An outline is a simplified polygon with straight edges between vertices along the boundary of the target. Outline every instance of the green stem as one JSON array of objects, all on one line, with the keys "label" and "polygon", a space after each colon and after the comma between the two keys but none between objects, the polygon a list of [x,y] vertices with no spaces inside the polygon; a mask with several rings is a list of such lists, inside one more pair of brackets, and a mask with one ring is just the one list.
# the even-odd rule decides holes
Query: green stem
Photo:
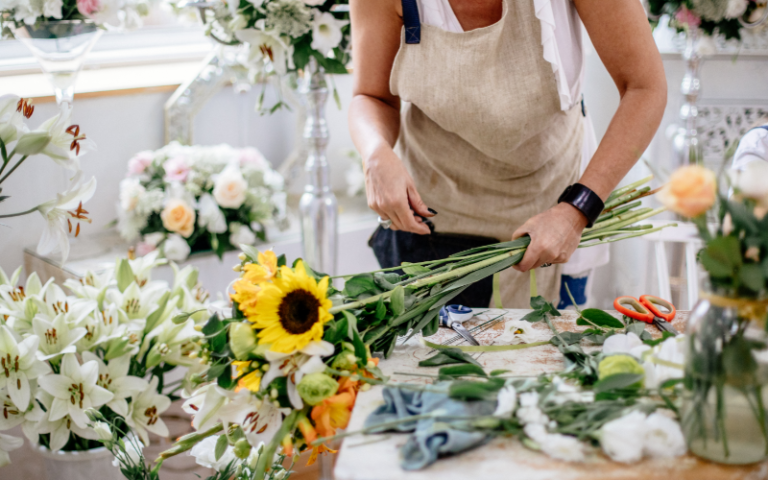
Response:
[{"label": "green stem", "polygon": [[11,169],[6,175],[1,178],[0,179],[0,184],[2,184],[8,176],[9,177],[25,160],[29,157],[25,154]]},{"label": "green stem", "polygon": [[605,204],[604,210],[608,210],[627,203],[634,200],[647,192],[651,191],[650,187],[643,187],[643,188],[630,192],[614,199],[610,201]]},{"label": "green stem", "polygon": [[0,218],[9,218],[21,216],[29,214],[34,212],[38,210],[39,206],[30,209],[22,212],[11,214],[0,215]]},{"label": "green stem", "polygon": [[642,215],[653,210],[650,206],[636,210],[632,210],[595,224],[593,227],[585,229],[584,232],[585,234],[594,232],[605,229],[605,228]]},{"label": "green stem", "polygon": [[467,274],[494,264],[518,253],[525,251],[525,248],[507,252],[473,264],[469,265],[441,274],[419,280],[408,285],[409,287],[418,288],[425,286],[432,285],[451,279],[461,277]]},{"label": "green stem", "polygon": [[156,461],[161,461],[172,457],[189,450],[202,440],[208,437],[216,434],[223,430],[224,428],[222,424],[218,424],[213,427],[203,432],[197,432],[183,436],[177,440],[176,444],[171,448],[161,453]]},{"label": "green stem", "polygon": [[255,479],[263,479],[268,466],[271,466],[274,460],[274,455],[278,446],[284,437],[294,430],[296,424],[303,412],[299,410],[294,410],[285,418],[281,426],[269,443],[264,446],[264,450],[259,456],[253,477]]},{"label": "green stem", "polygon": [[615,208],[608,212],[600,215],[595,223],[600,223],[604,221],[617,216],[635,208],[642,204],[642,200],[638,200],[625,205],[624,205],[619,208]]},{"label": "green stem", "polygon": [[529,280],[530,286],[529,285],[530,290],[530,297],[533,298],[538,296],[537,285],[535,268],[530,270],[530,278]]},{"label": "green stem", "polygon": [[647,230],[643,230],[633,234],[619,237],[616,237],[597,242],[580,244],[578,248],[586,248],[604,244],[612,243],[623,240],[647,235],[653,233],[663,230],[665,228],[677,226],[676,222],[655,228]]},{"label": "green stem", "polygon": [[424,344],[428,347],[436,350],[451,349],[458,349],[462,351],[471,353],[476,352],[493,352],[518,350],[547,345],[552,344],[549,341],[535,342],[527,344],[507,345],[467,346],[450,346],[437,344],[424,340]]},{"label": "green stem", "polygon": [[363,307],[369,304],[378,302],[380,299],[384,299],[388,298],[393,294],[394,290],[392,290],[361,300],[352,303],[339,305],[331,308],[329,311],[331,314],[335,314],[345,310],[349,310]]},{"label": "green stem", "polygon": [[623,187],[617,189],[609,195],[606,201],[610,201],[627,193],[639,187],[652,180],[655,176],[651,175],[640,180],[627,185]]}]

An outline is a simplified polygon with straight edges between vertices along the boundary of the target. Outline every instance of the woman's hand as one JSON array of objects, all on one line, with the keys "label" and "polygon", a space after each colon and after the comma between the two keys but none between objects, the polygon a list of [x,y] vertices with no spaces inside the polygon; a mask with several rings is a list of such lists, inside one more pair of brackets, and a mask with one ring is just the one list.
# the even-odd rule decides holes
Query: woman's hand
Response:
[{"label": "woman's hand", "polygon": [[414,216],[414,212],[424,217],[430,217],[435,216],[423,202],[415,188],[413,180],[400,159],[387,144],[375,152],[365,163],[365,175],[366,191],[369,207],[376,212],[384,220],[392,220],[391,230],[401,230],[419,234],[430,234],[430,229],[419,218]]},{"label": "woman's hand", "polygon": [[515,231],[512,238],[516,239],[527,234],[531,237],[531,241],[523,258],[514,268],[523,273],[549,263],[566,263],[579,244],[582,232],[587,224],[587,219],[579,210],[567,203],[559,203],[559,204],[542,213],[531,218]]}]

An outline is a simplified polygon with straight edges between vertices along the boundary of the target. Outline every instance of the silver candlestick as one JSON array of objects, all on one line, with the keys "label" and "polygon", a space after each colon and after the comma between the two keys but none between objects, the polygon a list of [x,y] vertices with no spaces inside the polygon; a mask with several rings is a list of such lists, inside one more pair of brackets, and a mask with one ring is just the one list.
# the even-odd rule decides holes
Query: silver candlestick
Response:
[{"label": "silver candlestick", "polygon": [[699,72],[702,59],[699,50],[700,31],[696,28],[689,28],[686,37],[686,45],[682,55],[686,63],[686,71],[681,84],[681,92],[685,98],[680,110],[680,116],[683,126],[679,128],[672,141],[674,154],[677,165],[694,164],[703,163],[703,151],[698,132],[697,120],[698,116],[698,99],[701,88],[701,84]]},{"label": "silver candlestick", "polygon": [[337,200],[330,187],[329,176],[330,172],[325,153],[329,138],[329,133],[325,116],[325,107],[329,93],[326,81],[326,75],[323,69],[314,58],[310,58],[301,91],[307,97],[307,118],[304,131],[304,138],[307,144],[308,155],[305,166],[307,177],[307,183],[299,204],[304,258],[313,269],[334,276],[336,269],[338,217]]}]

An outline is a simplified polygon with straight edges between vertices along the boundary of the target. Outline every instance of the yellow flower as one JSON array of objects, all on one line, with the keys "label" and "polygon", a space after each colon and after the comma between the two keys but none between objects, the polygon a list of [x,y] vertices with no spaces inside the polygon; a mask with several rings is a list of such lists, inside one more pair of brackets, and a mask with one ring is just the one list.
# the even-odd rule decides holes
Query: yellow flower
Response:
[{"label": "yellow flower", "polygon": [[249,318],[256,314],[258,298],[258,294],[262,288],[244,279],[240,279],[232,286],[236,293],[231,295],[232,300],[238,303],[239,310],[245,314]]},{"label": "yellow flower", "polygon": [[243,375],[250,370],[252,361],[233,361],[232,363],[236,368],[236,377],[242,377],[238,382],[238,390],[245,388],[252,392],[258,392],[261,384],[262,373],[258,368],[244,376]]},{"label": "yellow flower", "polygon": [[259,284],[272,279],[276,274],[278,270],[277,263],[277,257],[272,249],[265,252],[259,252],[258,257],[258,264],[249,264],[244,267],[243,279],[247,280],[254,284]]},{"label": "yellow flower", "polygon": [[321,341],[324,330],[324,324],[334,317],[329,313],[332,303],[326,296],[329,279],[324,277],[319,283],[306,273],[303,263],[299,261],[294,270],[287,267],[281,267],[279,278],[275,278],[272,284],[263,284],[253,314],[247,313],[248,319],[254,323],[261,343],[271,344],[270,350],[281,353],[292,353],[303,348],[312,341]]}]

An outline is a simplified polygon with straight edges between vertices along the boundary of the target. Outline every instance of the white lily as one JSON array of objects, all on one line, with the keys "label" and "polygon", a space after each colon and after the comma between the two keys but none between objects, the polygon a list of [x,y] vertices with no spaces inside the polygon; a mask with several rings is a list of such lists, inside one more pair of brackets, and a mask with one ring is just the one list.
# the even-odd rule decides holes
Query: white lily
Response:
[{"label": "white lily", "polygon": [[135,278],[135,279],[141,288],[152,286],[155,285],[150,283],[151,279],[151,271],[155,268],[167,264],[167,260],[159,258],[159,251],[155,250],[145,255],[128,261]]},{"label": "white lily", "polygon": [[268,400],[262,400],[256,397],[245,388],[236,393],[229,403],[221,408],[218,416],[225,425],[239,425],[245,433],[248,440],[252,447],[257,448],[261,442],[268,443],[278,431],[282,423],[283,415],[280,409]]},{"label": "white lily", "polygon": [[53,451],[57,451],[64,447],[70,438],[70,432],[85,439],[98,440],[97,434],[90,427],[80,427],[67,413],[59,418],[55,418],[53,408],[53,404],[57,398],[43,390],[38,393],[37,398],[46,410],[41,417],[33,429],[39,434],[50,434],[50,441],[49,448]]},{"label": "white lily", "polygon": [[315,9],[312,21],[312,40],[311,47],[319,52],[324,56],[328,55],[331,51],[339,45],[343,37],[341,29],[350,22],[347,20],[337,20],[330,12],[320,12]]},{"label": "white lily", "polygon": [[120,316],[116,306],[111,303],[104,311],[95,311],[84,319],[79,325],[86,329],[86,333],[82,339],[77,342],[76,346],[78,351],[83,352],[92,350],[97,346],[104,344],[114,339],[120,338],[124,336],[127,330],[127,325],[119,323]]},{"label": "white lily", "polygon": [[[38,439],[37,424],[43,417],[44,413],[37,402],[32,401],[26,410],[19,408],[12,400],[6,389],[0,389],[0,431],[7,430],[21,424],[24,433],[31,442],[37,442]],[[30,380],[31,398],[35,398],[38,389],[36,380]]]},{"label": "white lily", "polygon": [[26,127],[23,120],[23,109],[19,108],[20,97],[12,94],[0,95],[0,139],[4,142],[6,146],[17,139],[20,133],[26,132]]},{"label": "white lily", "polygon": [[168,397],[157,393],[158,377],[152,377],[151,381],[146,389],[134,398],[129,406],[128,414],[125,418],[127,424],[135,430],[145,445],[149,445],[148,431],[162,437],[170,435],[168,429],[164,422],[159,416],[170,407],[171,401]]},{"label": "white lily", "polygon": [[270,362],[270,366],[262,380],[262,388],[267,388],[274,379],[280,377],[288,377],[287,392],[292,406],[297,409],[303,408],[303,402],[297,390],[297,386],[305,374],[323,372],[326,367],[321,358],[334,354],[334,346],[326,341],[311,342],[297,353],[287,354],[267,350],[264,357]]},{"label": "white lily", "polygon": [[249,60],[263,62],[266,64],[271,64],[277,74],[282,76],[286,74],[288,69],[294,69],[293,56],[293,46],[288,44],[281,38],[277,32],[265,30],[265,23],[263,19],[256,22],[256,28],[245,29],[234,32],[235,37],[239,40],[250,45],[249,54]]},{"label": "white lily", "polygon": [[79,126],[71,124],[72,106],[65,102],[61,106],[60,113],[43,123],[36,131],[45,132],[50,136],[50,143],[43,149],[42,153],[69,170],[79,170],[79,164],[78,157],[89,151],[95,150],[96,146],[92,140],[87,139],[85,134],[80,132]]},{"label": "white lily", "polygon": [[207,468],[210,468],[218,472],[224,471],[229,464],[236,460],[233,447],[229,445],[224,452],[217,460],[215,453],[219,435],[215,435],[206,438],[194,446],[191,450],[189,454],[194,457],[197,464]]},{"label": "white lily", "polygon": [[0,285],[0,315],[7,316],[6,322],[13,330],[22,335],[28,334],[31,330],[31,322],[38,310],[37,301],[44,295],[46,290],[53,282],[52,278],[43,286],[36,272],[30,274],[24,286],[17,286],[19,269],[14,274],[11,280],[7,283]]},{"label": "white lily", "polygon": [[49,412],[49,421],[59,420],[68,415],[79,428],[87,428],[89,420],[85,413],[86,409],[100,407],[113,399],[114,395],[106,389],[98,385],[98,364],[94,361],[87,361],[80,365],[75,354],[65,354],[62,360],[59,374],[46,375],[38,379],[40,388],[54,397]]},{"label": "white lily", "polygon": [[229,400],[229,392],[220,388],[214,384],[210,384],[202,387],[193,393],[191,397],[182,405],[182,409],[187,413],[193,416],[192,426],[198,431],[208,430],[219,421],[219,410],[227,404]]},{"label": "white lily", "polygon": [[197,339],[203,335],[195,329],[194,319],[190,318],[180,324],[176,324],[169,319],[165,320],[156,328],[146,335],[142,348],[144,352],[154,339],[154,342],[147,357],[147,369],[163,362],[173,365],[189,365],[195,360],[190,358],[190,354],[198,350]]},{"label": "white lily", "polygon": [[[58,247],[62,256],[62,263],[66,262],[70,250],[68,234],[75,230],[75,237],[80,233],[80,222],[88,222],[92,221],[87,216],[87,211],[82,208],[83,203],[87,202],[94,194],[96,187],[96,181],[95,177],[81,186],[80,181],[81,174],[77,174],[74,179],[70,189],[61,194],[57,194],[57,199],[39,205],[37,209],[46,221],[46,226],[37,248],[38,254],[47,255]],[[76,225],[73,228],[73,221]]]},{"label": "white lily", "polygon": [[129,320],[146,320],[147,317],[158,308],[160,300],[168,287],[161,282],[153,283],[142,289],[136,282],[132,282],[122,293],[117,289],[110,289],[107,293],[106,300],[118,306],[126,315]]},{"label": "white lily", "polygon": [[120,416],[124,417],[128,415],[128,404],[126,399],[137,395],[148,388],[148,382],[141,378],[128,375],[131,359],[131,355],[126,355],[113,359],[106,363],[96,355],[91,352],[82,352],[82,357],[84,362],[95,361],[98,366],[98,377],[97,384],[113,394],[113,398],[106,405]]},{"label": "white lily", "polygon": [[19,448],[23,445],[23,439],[0,433],[0,468],[11,463],[10,460],[9,452]]},{"label": "white lily", "polygon": [[95,300],[81,299],[75,297],[67,296],[61,288],[55,284],[49,284],[47,287],[43,296],[38,295],[33,300],[37,307],[36,315],[42,316],[46,318],[53,318],[59,314],[63,314],[67,323],[72,327],[78,327],[84,320],[89,315],[97,310],[98,305]]},{"label": "white lily", "polygon": [[72,292],[74,296],[82,299],[99,300],[102,294],[114,281],[113,272],[111,269],[99,274],[87,271],[85,275],[77,280],[69,279],[64,282],[64,286]]},{"label": "white lily", "polygon": [[40,345],[37,355],[40,360],[49,360],[65,354],[75,353],[77,349],[75,343],[85,336],[87,332],[85,328],[81,327],[76,327],[72,328],[71,324],[66,320],[66,315],[63,313],[55,316],[52,320],[42,315],[37,315],[32,322],[32,327],[35,334],[40,340]]},{"label": "white lily", "polygon": [[48,373],[50,369],[48,365],[36,358],[40,337],[32,335],[20,341],[8,327],[1,325],[0,330],[0,388],[5,387],[14,404],[25,412],[30,402],[31,394],[30,381]]}]

